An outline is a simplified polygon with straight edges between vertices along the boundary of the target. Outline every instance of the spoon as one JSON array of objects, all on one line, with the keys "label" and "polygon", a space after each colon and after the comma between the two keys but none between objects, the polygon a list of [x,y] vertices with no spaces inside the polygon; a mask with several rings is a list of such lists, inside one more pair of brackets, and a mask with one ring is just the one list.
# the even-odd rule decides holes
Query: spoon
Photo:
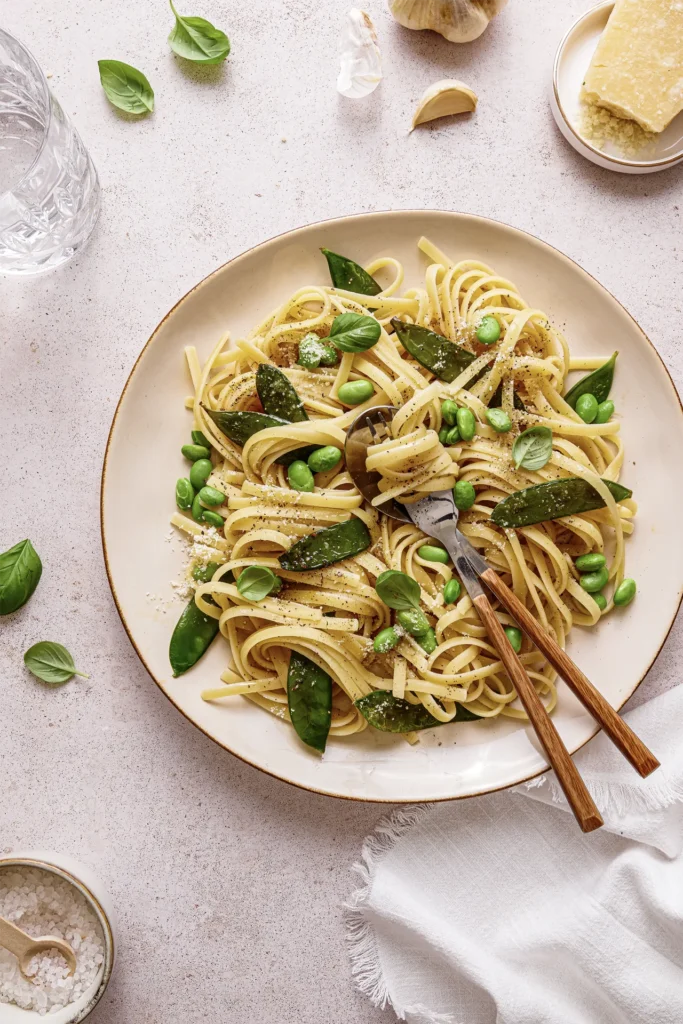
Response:
[{"label": "spoon", "polygon": [[27,972],[31,960],[36,954],[51,949],[55,949],[60,953],[67,963],[70,975],[74,974],[76,967],[76,959],[73,949],[66,941],[50,936],[34,938],[3,917],[0,917],[0,945],[7,949],[17,957],[21,973],[29,981],[35,980]]}]

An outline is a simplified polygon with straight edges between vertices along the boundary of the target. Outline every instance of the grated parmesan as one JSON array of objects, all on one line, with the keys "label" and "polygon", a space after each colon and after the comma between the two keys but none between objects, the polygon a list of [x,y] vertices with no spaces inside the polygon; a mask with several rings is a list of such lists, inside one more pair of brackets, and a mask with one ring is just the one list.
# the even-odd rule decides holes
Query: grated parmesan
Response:
[{"label": "grated parmesan", "polygon": [[645,130],[635,121],[617,116],[606,109],[595,105],[584,99],[581,104],[579,123],[577,127],[582,137],[593,144],[597,148],[602,150],[606,145],[611,144],[624,156],[647,156],[646,147],[650,146],[655,138],[655,133]]}]

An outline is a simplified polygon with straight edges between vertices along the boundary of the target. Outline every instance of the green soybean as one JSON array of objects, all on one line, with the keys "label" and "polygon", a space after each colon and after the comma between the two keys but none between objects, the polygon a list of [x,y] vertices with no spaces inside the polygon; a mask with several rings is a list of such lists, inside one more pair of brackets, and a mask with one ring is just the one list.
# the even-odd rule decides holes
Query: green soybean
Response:
[{"label": "green soybean", "polygon": [[323,345],[321,350],[320,365],[328,367],[334,366],[338,363],[339,354],[337,349],[330,345]]},{"label": "green soybean", "polygon": [[607,601],[603,594],[598,592],[592,595],[594,600],[598,606],[601,611],[604,611],[607,605]]},{"label": "green soybean", "polygon": [[204,512],[205,510],[202,505],[198,493],[192,501],[191,509],[192,517],[198,522],[204,522]]},{"label": "green soybean", "polygon": [[453,426],[456,424],[457,410],[458,408],[456,403],[452,399],[447,399],[442,402],[441,408],[442,420],[449,426]]},{"label": "green soybean", "polygon": [[185,478],[179,478],[176,484],[176,503],[179,508],[185,510],[191,508],[195,496],[195,492],[189,479]]},{"label": "green soybean", "polygon": [[221,491],[213,487],[204,485],[199,492],[199,499],[206,505],[215,506],[222,505],[226,499],[226,495]]},{"label": "green soybean", "polygon": [[400,635],[394,627],[388,627],[378,633],[373,642],[373,650],[377,653],[386,653],[396,647],[400,640]]},{"label": "green soybean", "polygon": [[342,457],[342,453],[340,449],[334,446],[325,446],[312,453],[308,459],[308,465],[311,471],[315,473],[327,471],[335,467],[340,461]]},{"label": "green soybean", "polygon": [[449,428],[446,435],[446,444],[451,445],[457,443],[460,438],[460,433],[457,425],[456,425]]},{"label": "green soybean", "polygon": [[224,526],[224,520],[218,513],[204,508],[203,513],[203,521],[218,529],[222,529]]},{"label": "green soybean", "polygon": [[192,430],[191,435],[193,444],[202,446],[206,448],[210,451],[211,449],[211,443],[204,433],[200,430]]},{"label": "green soybean", "polygon": [[468,408],[460,407],[457,412],[457,425],[460,436],[464,441],[469,441],[474,438],[476,430],[476,421],[473,412]]},{"label": "green soybean", "polygon": [[608,422],[614,412],[615,407],[613,402],[610,399],[598,404],[597,414],[595,420],[596,423],[602,424]]},{"label": "green soybean", "polygon": [[427,633],[419,637],[415,637],[418,643],[428,655],[432,654],[436,649],[438,645],[434,628],[430,628]]},{"label": "green soybean", "polygon": [[635,580],[631,578],[624,578],[614,592],[613,599],[615,606],[623,607],[629,604],[634,598],[637,589]]},{"label": "green soybean", "polygon": [[461,591],[461,585],[458,579],[452,578],[445,586],[443,592],[443,598],[446,605],[454,603],[459,599]]},{"label": "green soybean", "polygon": [[512,627],[508,626],[503,629],[513,649],[516,653],[520,652],[522,644],[522,631],[516,627]]},{"label": "green soybean", "polygon": [[498,433],[505,433],[509,431],[512,425],[510,417],[503,409],[497,408],[489,408],[486,412],[486,418],[489,425]]},{"label": "green soybean", "polygon": [[580,578],[580,585],[585,591],[592,594],[602,590],[607,583],[609,578],[609,574],[605,565],[596,571],[583,574]]},{"label": "green soybean", "polygon": [[307,464],[301,460],[297,460],[290,465],[287,472],[288,480],[291,487],[296,490],[304,492],[313,492],[315,484],[313,475]]},{"label": "green soybean", "polygon": [[193,463],[189,475],[190,481],[197,492],[205,485],[207,480],[213,469],[211,462],[208,458],[203,458]]},{"label": "green soybean", "polygon": [[448,553],[444,548],[434,545],[422,545],[417,552],[418,556],[426,561],[436,562],[438,563],[447,564],[451,558]]},{"label": "green soybean", "polygon": [[476,499],[476,493],[473,485],[468,481],[462,480],[458,480],[453,489],[454,500],[457,508],[461,511],[465,511],[471,508]]},{"label": "green soybean", "polygon": [[575,410],[582,420],[587,423],[593,423],[597,416],[599,406],[596,397],[592,394],[588,393],[580,396],[576,403]]},{"label": "green soybean", "polygon": [[211,561],[205,565],[198,564],[193,568],[192,573],[193,579],[199,582],[210,582],[219,566],[219,563]]},{"label": "green soybean", "polygon": [[200,460],[208,459],[210,455],[210,449],[202,445],[189,444],[182,446],[181,451],[182,455],[191,462],[196,462]]},{"label": "green soybean", "polygon": [[438,434],[439,440],[442,444],[448,444],[447,439],[450,429],[447,425],[442,427]]},{"label": "green soybean", "polygon": [[491,315],[485,315],[482,319],[476,333],[477,340],[481,343],[486,345],[490,345],[496,342],[500,338],[501,332],[501,328],[497,319]]},{"label": "green soybean", "polygon": [[575,566],[579,572],[590,572],[601,569],[606,565],[606,558],[604,554],[597,552],[581,555],[575,561]]},{"label": "green soybean", "polygon": [[357,380],[347,382],[338,389],[338,398],[343,404],[352,405],[357,405],[362,403],[371,398],[374,393],[374,388],[370,381],[364,380]]},{"label": "green soybean", "polygon": [[397,612],[397,620],[401,627],[408,633],[416,638],[423,636],[429,631],[430,627],[428,619],[422,610],[417,608]]}]

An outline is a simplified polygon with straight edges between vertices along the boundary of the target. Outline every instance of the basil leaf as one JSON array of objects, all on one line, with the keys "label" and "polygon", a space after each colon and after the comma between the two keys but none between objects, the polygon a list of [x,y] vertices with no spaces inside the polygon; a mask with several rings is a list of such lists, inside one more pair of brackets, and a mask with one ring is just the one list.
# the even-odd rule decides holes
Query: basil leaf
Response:
[{"label": "basil leaf", "polygon": [[608,398],[612,386],[616,359],[619,352],[614,352],[612,356],[607,362],[579,380],[567,393],[564,397],[565,402],[575,409],[577,400],[584,394],[594,394],[599,405]]},{"label": "basil leaf", "polygon": [[114,60],[98,60],[101,83],[107,97],[114,106],[128,113],[143,114],[153,111],[154,107],[154,93],[148,80],[140,71],[128,64]]},{"label": "basil leaf", "polygon": [[287,684],[288,705],[292,724],[302,741],[320,752],[324,752],[331,722],[332,696],[332,679],[327,673],[306,657],[295,651],[290,656]]},{"label": "basil leaf", "polygon": [[544,467],[552,456],[552,432],[550,428],[538,425],[531,427],[517,437],[512,447],[512,456],[517,470],[521,467],[531,470],[538,470]]},{"label": "basil leaf", "polygon": [[322,247],[321,251],[327,260],[330,276],[334,287],[350,291],[357,294],[376,295],[382,291],[381,286],[360,265],[349,259]]},{"label": "basil leaf", "polygon": [[381,336],[381,325],[372,317],[354,313],[345,313],[336,317],[332,324],[329,337],[329,341],[342,352],[355,353],[366,351],[375,345]]},{"label": "basil leaf", "polygon": [[85,678],[90,678],[84,673],[77,671],[72,656],[64,646],[55,642],[44,641],[37,643],[27,650],[24,655],[24,661],[27,668],[39,679],[52,686],[62,685],[67,682],[75,675]]},{"label": "basil leaf", "polygon": [[[569,477],[550,481],[514,492],[494,507],[490,520],[497,525],[506,528],[517,528],[594,510],[605,507],[604,501],[595,489],[586,481],[581,478]],[[603,480],[617,503],[633,496],[631,490],[611,481]]]},{"label": "basil leaf", "polygon": [[403,572],[394,570],[387,570],[378,577],[375,585],[375,589],[379,597],[388,607],[398,611],[406,611],[419,608],[421,597],[420,587],[417,581]]},{"label": "basil leaf", "polygon": [[10,614],[26,603],[36,589],[42,573],[42,563],[30,540],[26,539],[4,552],[0,554],[0,615]]},{"label": "basil leaf", "polygon": [[256,565],[243,568],[237,581],[237,588],[241,596],[250,601],[257,602],[263,599],[273,592],[277,592],[281,587],[281,580],[270,568]]},{"label": "basil leaf", "polygon": [[179,15],[171,0],[170,5],[177,22],[167,39],[171,47],[178,56],[197,63],[208,64],[219,64],[230,54],[230,43],[226,34],[201,17]]},{"label": "basil leaf", "polygon": [[[421,704],[413,705],[406,701],[395,697],[389,691],[376,690],[356,701],[355,705],[370,724],[377,730],[394,733],[402,733],[433,728],[446,724],[434,718]],[[459,703],[454,721],[481,720],[478,716]]]}]

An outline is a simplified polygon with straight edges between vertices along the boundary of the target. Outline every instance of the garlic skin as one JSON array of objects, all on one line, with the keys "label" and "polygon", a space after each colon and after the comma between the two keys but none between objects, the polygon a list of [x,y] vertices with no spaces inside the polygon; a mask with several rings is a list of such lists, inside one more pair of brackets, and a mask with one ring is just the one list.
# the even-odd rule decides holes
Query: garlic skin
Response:
[{"label": "garlic skin", "polygon": [[457,80],[442,80],[427,89],[419,103],[414,115],[411,130],[418,125],[441,117],[475,111],[478,99],[477,94],[463,83]]},{"label": "garlic skin", "polygon": [[341,40],[341,67],[337,83],[337,90],[345,97],[356,99],[365,97],[375,90],[382,78],[381,58],[374,26],[367,13],[356,8],[351,8],[347,13]]},{"label": "garlic skin", "polygon": [[417,30],[428,29],[438,32],[450,41],[462,43],[471,41],[479,37],[484,31],[492,18],[505,7],[507,0],[390,0],[390,9],[395,19],[404,27]]}]

